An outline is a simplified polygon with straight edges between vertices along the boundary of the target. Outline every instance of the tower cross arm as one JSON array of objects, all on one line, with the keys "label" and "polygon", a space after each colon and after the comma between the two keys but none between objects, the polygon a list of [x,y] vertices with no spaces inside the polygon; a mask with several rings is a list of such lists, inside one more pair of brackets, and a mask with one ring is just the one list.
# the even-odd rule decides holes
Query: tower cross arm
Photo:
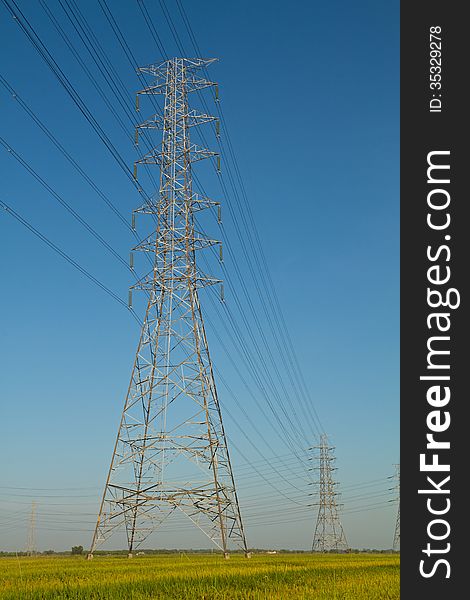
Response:
[{"label": "tower cross arm", "polygon": [[[186,93],[197,91],[208,87],[217,86],[217,83],[206,79],[193,76],[188,76],[184,83]],[[166,94],[167,88],[167,81],[157,81],[153,83],[154,84],[137,91],[137,95],[162,95]]]},{"label": "tower cross arm", "polygon": [[[198,113],[194,110],[189,110],[182,118],[186,119],[186,123],[187,127],[191,127],[196,126],[217,120],[216,116]],[[148,119],[136,126],[137,129],[157,129],[162,130],[164,127],[164,120],[162,116],[158,114],[154,114]]]},{"label": "tower cross arm", "polygon": [[[174,159],[175,161],[182,160],[185,155],[189,154],[189,162],[195,162],[208,158],[214,157],[218,155],[218,153],[205,148],[200,147],[195,144],[191,144],[188,149],[181,149]],[[169,158],[167,154],[161,150],[154,149],[142,156],[135,164],[156,164],[162,167]]]}]

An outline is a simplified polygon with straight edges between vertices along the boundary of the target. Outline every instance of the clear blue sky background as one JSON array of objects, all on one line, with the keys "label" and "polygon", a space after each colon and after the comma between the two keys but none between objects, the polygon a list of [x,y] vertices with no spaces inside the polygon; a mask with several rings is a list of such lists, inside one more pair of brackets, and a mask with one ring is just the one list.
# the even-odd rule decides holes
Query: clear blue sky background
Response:
[{"label": "clear blue sky background", "polygon": [[[224,3],[204,0],[196,4],[183,0],[203,55],[221,58],[209,71],[220,84],[221,102],[263,248],[305,380],[322,425],[336,446],[337,477],[345,494],[343,522],[350,546],[391,548],[396,512],[389,477],[399,459],[398,279],[399,2],[347,1],[285,3],[274,1]],[[37,547],[68,548],[77,542],[87,546],[117,429],[138,335],[137,325],[125,309],[93,285],[2,210],[0,214],[0,270],[2,277],[0,336],[0,381],[1,419],[0,548],[23,549],[32,498],[38,503]],[[211,301],[202,296],[215,365],[237,397],[238,404],[222,384],[219,388],[249,541],[253,547],[310,548],[316,515],[306,472],[283,441],[283,433],[268,423],[269,408],[242,363],[238,363],[259,403],[253,401],[217,339],[218,333],[236,360],[236,352]],[[140,203],[137,193],[2,4],[0,8],[1,73],[126,217]],[[0,146],[1,198],[126,301],[131,274],[108,253]],[[73,169],[0,84],[1,136],[126,259],[133,239],[124,226]],[[135,160],[135,149],[53,27],[39,1],[18,0],[18,5],[129,165]],[[285,385],[289,381],[240,246],[228,202],[242,223],[233,193],[224,200],[214,174],[205,167],[198,171],[207,192],[224,203],[225,234],[207,217],[206,230],[232,247]],[[140,65],[162,60],[135,1],[118,0],[109,5]],[[80,7],[123,80],[130,108],[139,83],[96,1],[83,0]],[[46,2],[133,135],[131,126],[56,0]],[[180,54],[158,1],[144,2],[169,55]],[[170,532],[155,540],[154,546],[207,546],[193,531]],[[175,1],[165,0],[187,54],[195,55]],[[246,337],[246,329],[229,285],[225,297]],[[275,451],[269,449],[240,409],[241,405]],[[226,253],[226,268],[237,287],[234,264]],[[240,290],[245,317],[253,324],[253,314]],[[277,389],[275,368],[265,374]],[[151,113],[151,106],[142,104],[142,118]],[[314,445],[316,429],[305,423]],[[287,484],[270,464],[292,481]],[[251,438],[258,451],[247,441],[240,428]],[[205,140],[216,144],[208,129]],[[308,445],[299,439],[299,453]]]}]

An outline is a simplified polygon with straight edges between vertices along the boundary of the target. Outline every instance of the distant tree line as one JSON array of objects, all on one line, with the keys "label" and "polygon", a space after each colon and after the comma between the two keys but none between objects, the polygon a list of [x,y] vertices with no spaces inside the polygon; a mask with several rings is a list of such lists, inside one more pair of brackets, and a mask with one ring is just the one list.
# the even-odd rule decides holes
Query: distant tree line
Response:
[{"label": "distant tree line", "polygon": [[[135,554],[140,555],[177,554],[183,553],[188,554],[212,554],[218,552],[208,549],[143,549]],[[71,551],[55,551],[51,549],[40,552],[35,552],[35,556],[48,556],[52,555],[65,556],[69,555],[82,556],[85,552],[83,545],[72,546]],[[392,549],[354,549],[348,549],[348,553],[387,554],[397,554],[400,552]],[[95,556],[123,555],[127,555],[129,550],[99,550],[94,552]],[[291,554],[312,553],[309,550],[276,549],[276,554]],[[16,552],[0,551],[0,557],[15,556],[28,556],[29,554],[25,551]],[[274,551],[270,549],[254,548],[249,550],[254,554],[263,554]],[[243,551],[233,551],[234,555]],[[335,551],[331,551],[328,553],[335,553]]]}]

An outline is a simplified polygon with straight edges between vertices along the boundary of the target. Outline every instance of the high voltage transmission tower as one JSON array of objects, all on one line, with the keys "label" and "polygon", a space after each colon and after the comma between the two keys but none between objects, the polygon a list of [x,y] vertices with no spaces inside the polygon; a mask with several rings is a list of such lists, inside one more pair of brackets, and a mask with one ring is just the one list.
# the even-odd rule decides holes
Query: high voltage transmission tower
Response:
[{"label": "high voltage transmission tower", "polygon": [[400,546],[400,464],[395,465],[396,469],[396,473],[395,473],[394,477],[398,483],[392,489],[397,491],[397,497],[394,501],[398,501],[397,515],[394,535],[393,546],[393,550],[398,550]]},{"label": "high voltage transmission tower", "polygon": [[36,505],[35,501],[32,501],[29,527],[26,551],[27,555],[32,556],[36,553]]},{"label": "high voltage transmission tower", "polygon": [[321,434],[319,445],[312,448],[318,451],[318,455],[313,458],[318,460],[319,466],[316,468],[319,472],[319,480],[312,483],[319,485],[318,496],[320,500],[312,505],[319,505],[318,514],[313,538],[312,551],[324,552],[333,551],[344,551],[348,549],[348,546],[343,528],[339,517],[338,510],[341,506],[337,503],[336,499],[339,494],[336,490],[338,483],[333,480],[333,471],[337,469],[333,465],[335,458],[333,452],[335,447],[329,446],[327,434]]},{"label": "high voltage transmission tower", "polygon": [[171,513],[181,511],[228,557],[229,548],[235,546],[249,556],[213,372],[199,298],[199,289],[222,282],[201,272],[196,263],[196,251],[221,243],[207,237],[195,228],[195,213],[219,204],[197,194],[192,186],[192,162],[213,157],[218,161],[217,154],[190,142],[191,127],[214,121],[215,117],[189,109],[188,94],[217,84],[200,77],[199,70],[215,60],[176,58],[138,70],[153,77],[152,84],[138,92],[136,106],[139,111],[139,95],[164,95],[164,116],[155,115],[136,127],[136,144],[148,128],[163,130],[161,149],[154,148],[137,161],[134,169],[137,178],[137,164],[158,165],[160,169],[159,195],[134,212],[152,218],[153,231],[133,249],[147,253],[151,260],[151,270],[130,288],[146,292],[148,300],[130,382],[89,554],[90,559],[96,547],[105,542],[116,529],[125,528],[129,555],[156,530]]}]

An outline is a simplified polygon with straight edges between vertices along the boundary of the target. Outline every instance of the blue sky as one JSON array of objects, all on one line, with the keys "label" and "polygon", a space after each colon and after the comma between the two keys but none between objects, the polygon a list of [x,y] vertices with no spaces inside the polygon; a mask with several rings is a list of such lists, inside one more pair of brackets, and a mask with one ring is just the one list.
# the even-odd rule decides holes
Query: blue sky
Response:
[{"label": "blue sky", "polygon": [[[323,427],[335,445],[345,511],[342,519],[351,547],[391,547],[396,507],[389,502],[393,464],[399,462],[399,310],[398,147],[399,141],[398,2],[281,2],[194,3],[183,2],[203,54],[221,59],[209,68],[212,77],[219,82],[221,103],[256,226],[309,393]],[[38,502],[38,547],[68,548],[73,544],[89,545],[91,524],[110,458],[138,336],[137,326],[125,309],[92,284],[12,218],[0,212],[0,266],[2,278],[0,337],[1,455],[10,457],[3,467],[0,506],[1,548],[23,549],[31,500]],[[316,516],[305,471],[283,440],[283,432],[269,424],[274,418],[224,329],[213,295],[202,299],[213,361],[238,401],[219,383],[220,395],[246,522],[250,546],[309,548]],[[0,73],[127,218],[140,199],[119,167],[2,5],[0,31],[4,49]],[[0,146],[3,200],[126,301],[131,275]],[[91,225],[126,259],[133,241],[130,233],[75,171],[1,84],[2,137]],[[130,167],[135,159],[131,124],[56,0],[46,3],[126,126],[124,132],[54,28],[40,2],[18,1],[18,5]],[[223,199],[215,173],[207,166],[197,170],[207,192],[223,203],[224,231],[208,216],[204,228],[231,248],[277,366],[274,370],[265,351],[266,377],[278,391],[277,372],[286,386],[290,380],[243,253],[229,203],[249,249],[248,235],[234,193]],[[141,86],[96,1],[85,0],[78,5],[122,79],[125,99],[132,109],[134,91]],[[119,0],[108,4],[140,66],[162,60],[136,2]],[[242,311],[261,345],[252,312],[235,273],[235,265],[226,251],[225,267],[241,300],[241,313],[228,283],[225,298],[247,340]],[[159,2],[144,2],[169,56],[180,54]],[[176,2],[165,0],[187,55],[195,55]],[[168,532],[154,545],[199,545],[192,531]],[[249,394],[220,343],[220,336],[253,392]],[[243,415],[240,405],[275,450],[276,459]],[[279,479],[274,466],[291,477],[291,485]],[[221,167],[229,190],[229,165]],[[212,262],[212,272],[222,277],[220,266]],[[153,111],[142,103],[141,116]],[[291,505],[273,487],[292,498]],[[205,140],[216,145],[209,129]],[[257,355],[250,343],[248,355]]]}]

